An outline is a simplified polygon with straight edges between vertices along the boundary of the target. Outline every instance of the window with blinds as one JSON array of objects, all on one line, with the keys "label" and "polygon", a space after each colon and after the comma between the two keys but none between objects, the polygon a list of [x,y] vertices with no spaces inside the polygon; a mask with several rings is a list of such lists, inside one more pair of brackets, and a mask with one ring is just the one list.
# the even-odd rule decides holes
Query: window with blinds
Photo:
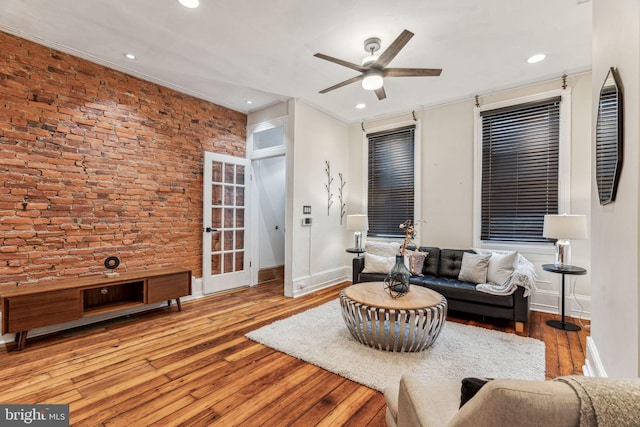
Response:
[{"label": "window with blinds", "polygon": [[414,171],[415,163],[414,154],[415,126],[409,126],[381,132],[368,134],[368,217],[369,227],[368,236],[385,237],[405,237],[399,225],[409,219],[414,220]]},{"label": "window with blinds", "polygon": [[544,214],[558,214],[559,131],[560,127],[560,97],[551,99],[481,112],[482,126],[482,184],[481,207],[481,239],[487,241],[547,242],[543,235]]}]

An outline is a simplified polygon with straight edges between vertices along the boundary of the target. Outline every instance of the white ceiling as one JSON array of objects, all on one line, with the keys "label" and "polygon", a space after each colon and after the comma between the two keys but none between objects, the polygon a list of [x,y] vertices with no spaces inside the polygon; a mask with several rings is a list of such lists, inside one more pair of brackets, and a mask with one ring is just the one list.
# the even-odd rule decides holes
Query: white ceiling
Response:
[{"label": "white ceiling", "polygon": [[[291,98],[297,98],[347,123],[407,113],[430,106],[489,93],[498,90],[591,70],[591,3],[586,0],[201,0],[198,9],[186,9],[174,0],[1,0],[0,5],[0,29],[245,113]],[[416,34],[391,63],[390,67],[443,68],[441,77],[385,78],[386,100],[378,101],[374,93],[362,89],[358,82],[325,94],[318,94],[319,90],[358,75],[356,71],[313,57],[318,52],[358,64],[366,54],[362,44],[368,37],[380,37],[383,51],[405,28]],[[548,59],[538,64],[527,64],[526,59],[534,53],[545,53]],[[126,52],[134,53],[138,59],[132,61],[123,57]],[[359,102],[367,103],[364,111],[353,108]]]}]

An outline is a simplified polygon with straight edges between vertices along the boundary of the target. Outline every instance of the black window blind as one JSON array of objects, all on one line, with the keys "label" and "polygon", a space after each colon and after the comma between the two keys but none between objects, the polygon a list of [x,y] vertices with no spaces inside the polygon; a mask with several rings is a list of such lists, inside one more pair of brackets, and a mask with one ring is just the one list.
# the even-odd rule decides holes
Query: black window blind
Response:
[{"label": "black window blind", "polygon": [[368,208],[369,236],[386,237],[404,237],[404,233],[398,226],[409,219],[414,220],[414,169],[415,165],[414,148],[415,127],[413,125],[392,130],[368,134]]},{"label": "black window blind", "polygon": [[542,235],[545,214],[558,214],[559,131],[560,127],[560,97],[551,99],[481,112],[482,124],[482,185],[481,208],[481,239],[492,241],[548,242]]}]

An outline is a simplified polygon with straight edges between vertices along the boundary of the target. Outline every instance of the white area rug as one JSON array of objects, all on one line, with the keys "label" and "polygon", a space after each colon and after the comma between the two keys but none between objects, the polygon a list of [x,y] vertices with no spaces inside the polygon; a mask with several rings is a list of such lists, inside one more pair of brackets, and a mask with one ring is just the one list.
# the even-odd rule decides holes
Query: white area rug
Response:
[{"label": "white area rug", "polygon": [[538,340],[447,321],[433,346],[423,352],[413,353],[393,353],[370,348],[356,341],[351,335],[343,321],[339,301],[335,300],[321,306],[268,325],[247,334],[248,338],[377,390],[382,391],[387,384],[398,384],[401,374],[411,372],[428,379],[461,379],[467,377],[492,377],[545,380],[545,344]]}]

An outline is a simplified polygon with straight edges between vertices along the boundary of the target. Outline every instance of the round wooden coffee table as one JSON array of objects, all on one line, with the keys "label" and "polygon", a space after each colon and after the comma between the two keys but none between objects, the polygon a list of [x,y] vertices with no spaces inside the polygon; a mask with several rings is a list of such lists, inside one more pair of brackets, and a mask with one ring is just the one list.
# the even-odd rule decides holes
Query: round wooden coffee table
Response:
[{"label": "round wooden coffee table", "polygon": [[444,296],[434,291],[424,287],[412,285],[409,292],[403,297],[395,299],[390,297],[384,289],[384,282],[364,282],[347,287],[340,294],[340,302],[342,309],[342,316],[349,330],[354,338],[361,343],[381,350],[403,352],[415,352],[424,350],[433,344],[442,329],[445,322],[447,310],[447,302]]}]

